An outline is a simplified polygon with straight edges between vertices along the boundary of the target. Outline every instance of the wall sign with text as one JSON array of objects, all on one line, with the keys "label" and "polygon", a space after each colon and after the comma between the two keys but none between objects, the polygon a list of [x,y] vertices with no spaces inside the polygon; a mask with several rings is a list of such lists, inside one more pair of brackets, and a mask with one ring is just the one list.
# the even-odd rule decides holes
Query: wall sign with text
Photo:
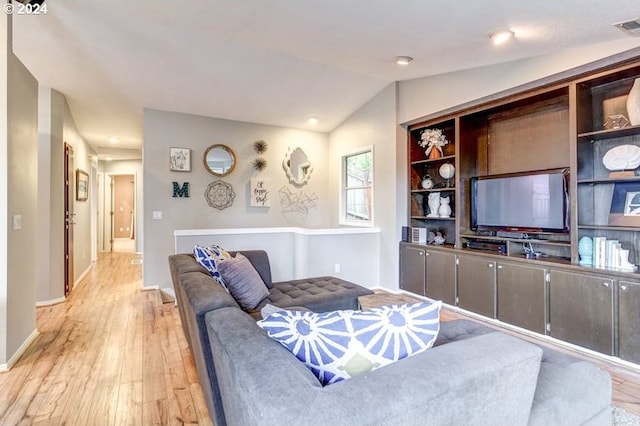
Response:
[{"label": "wall sign with text", "polygon": [[251,201],[250,203],[251,207],[271,207],[271,202],[270,179],[252,178],[250,184],[250,190],[251,192],[250,197]]}]

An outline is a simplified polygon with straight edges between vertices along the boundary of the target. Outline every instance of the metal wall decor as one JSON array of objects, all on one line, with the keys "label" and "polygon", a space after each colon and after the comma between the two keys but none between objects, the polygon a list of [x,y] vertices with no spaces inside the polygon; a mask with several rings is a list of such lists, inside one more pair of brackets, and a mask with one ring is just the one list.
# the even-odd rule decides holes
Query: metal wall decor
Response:
[{"label": "metal wall decor", "polygon": [[172,197],[176,198],[179,197],[189,198],[189,182],[184,182],[181,187],[178,182],[174,181],[172,183],[173,193]]},{"label": "metal wall decor", "polygon": [[219,210],[225,209],[231,206],[235,198],[235,192],[230,184],[221,180],[217,180],[209,184],[204,194],[205,198],[210,206]]},{"label": "metal wall decor", "polygon": [[279,189],[280,201],[283,213],[297,213],[305,215],[309,213],[310,210],[317,207],[318,196],[314,193],[308,194],[303,191],[295,192],[285,185]]}]

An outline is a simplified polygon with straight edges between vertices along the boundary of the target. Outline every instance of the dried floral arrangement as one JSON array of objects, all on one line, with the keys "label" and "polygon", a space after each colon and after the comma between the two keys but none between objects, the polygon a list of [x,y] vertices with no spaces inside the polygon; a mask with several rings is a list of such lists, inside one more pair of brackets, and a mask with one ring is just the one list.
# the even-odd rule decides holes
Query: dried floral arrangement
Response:
[{"label": "dried floral arrangement", "polygon": [[256,153],[261,154],[262,154],[266,151],[268,147],[267,143],[263,140],[258,140],[254,142],[253,146]]},{"label": "dried floral arrangement", "polygon": [[264,170],[265,169],[267,165],[267,161],[264,158],[260,157],[253,160],[252,165],[255,170],[260,171]]},{"label": "dried floral arrangement", "polygon": [[424,148],[426,147],[425,154],[429,155],[431,151],[435,148],[442,154],[442,147],[448,144],[449,142],[441,129],[425,129],[421,134],[421,138],[419,142],[418,142],[420,146]]}]

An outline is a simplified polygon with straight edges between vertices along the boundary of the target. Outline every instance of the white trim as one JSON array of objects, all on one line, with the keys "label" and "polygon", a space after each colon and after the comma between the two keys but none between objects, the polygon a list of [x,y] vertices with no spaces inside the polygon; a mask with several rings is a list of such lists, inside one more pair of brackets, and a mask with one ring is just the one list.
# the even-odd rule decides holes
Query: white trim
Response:
[{"label": "white trim", "polygon": [[[375,188],[375,158],[374,145],[369,145],[367,146],[355,148],[342,154],[340,158],[340,178],[338,182],[339,188],[338,187],[339,200],[338,221],[339,225],[347,226],[374,227],[375,196],[374,198]],[[345,180],[346,176],[345,159],[347,157],[359,154],[365,153],[367,152],[371,152],[372,159],[371,190],[371,204],[370,219],[366,221],[355,221],[346,219],[345,210]]]},{"label": "white trim", "polygon": [[159,290],[161,290],[160,289],[159,285],[155,285],[151,286],[143,286],[141,287],[142,291]]},{"label": "white trim", "polygon": [[93,262],[90,263],[90,264],[85,270],[78,278],[74,283],[74,288],[79,287],[79,286],[84,278],[90,271],[92,268],[92,264]]},{"label": "white trim", "polygon": [[55,305],[66,301],[66,297],[63,296],[55,299],[43,301],[40,301],[36,302],[36,308],[41,307],[43,307]]},{"label": "white trim", "polygon": [[250,234],[290,233],[304,235],[327,235],[380,233],[380,229],[371,227],[349,228],[324,228],[314,229],[294,227],[272,227],[268,228],[235,228],[211,229],[174,230],[174,237],[188,236],[217,235]]},{"label": "white trim", "polygon": [[0,373],[9,371],[13,366],[20,358],[28,348],[39,335],[40,334],[36,328],[28,337],[8,361],[6,364],[0,364]]}]

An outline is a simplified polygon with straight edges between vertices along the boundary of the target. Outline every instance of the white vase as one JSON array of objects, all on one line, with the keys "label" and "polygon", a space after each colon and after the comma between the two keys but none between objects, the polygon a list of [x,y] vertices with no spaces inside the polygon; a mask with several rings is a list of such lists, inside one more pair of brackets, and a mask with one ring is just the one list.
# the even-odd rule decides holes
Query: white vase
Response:
[{"label": "white vase", "polygon": [[439,217],[450,217],[452,210],[450,206],[450,201],[449,197],[441,197],[440,201],[440,205],[438,209],[438,213]]},{"label": "white vase", "polygon": [[629,120],[632,125],[640,125],[640,78],[636,78],[627,99],[626,106]]}]

